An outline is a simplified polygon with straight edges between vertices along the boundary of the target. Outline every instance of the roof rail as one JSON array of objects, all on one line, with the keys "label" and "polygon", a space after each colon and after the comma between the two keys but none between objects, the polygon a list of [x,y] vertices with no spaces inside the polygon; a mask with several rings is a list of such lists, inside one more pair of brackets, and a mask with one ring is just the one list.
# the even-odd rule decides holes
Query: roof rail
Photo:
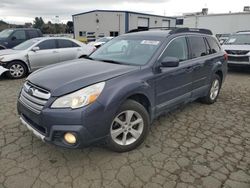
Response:
[{"label": "roof rail", "polygon": [[237,33],[248,32],[250,32],[250,30],[244,30],[240,31],[235,32]]},{"label": "roof rail", "polygon": [[140,32],[143,31],[147,31],[155,29],[168,30],[172,30],[168,33],[170,34],[185,33],[187,32],[196,33],[198,33],[212,35],[213,35],[212,31],[208,29],[196,28],[186,28],[170,27],[152,27],[148,28],[147,27],[143,28],[140,28],[131,30],[126,33]]},{"label": "roof rail", "polygon": [[143,31],[147,31],[155,29],[167,30],[176,29],[176,27],[141,27],[143,28],[134,29],[127,32],[128,33],[139,32]]}]

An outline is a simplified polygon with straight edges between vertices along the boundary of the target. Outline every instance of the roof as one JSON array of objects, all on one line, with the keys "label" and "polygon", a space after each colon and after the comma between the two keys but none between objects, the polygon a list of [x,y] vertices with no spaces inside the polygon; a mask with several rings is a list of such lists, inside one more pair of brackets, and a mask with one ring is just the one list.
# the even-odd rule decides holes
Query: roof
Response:
[{"label": "roof", "polygon": [[137,14],[147,16],[152,16],[164,18],[176,19],[175,17],[171,17],[159,15],[150,14],[137,12],[121,10],[91,10],[93,11],[89,11],[76,14],[72,15],[73,17],[75,16],[82,15],[95,12],[109,12],[120,13],[124,13]]},{"label": "roof", "polygon": [[176,16],[174,16],[178,18],[191,17],[195,17],[195,16],[199,17],[203,17],[216,16],[225,16],[240,15],[250,15],[250,10],[249,12],[247,11],[245,12],[241,12],[227,13],[218,13],[203,15],[202,14],[198,15],[192,14],[188,15]]},{"label": "roof", "polygon": [[40,29],[34,28],[8,28],[5,30],[38,30]]}]

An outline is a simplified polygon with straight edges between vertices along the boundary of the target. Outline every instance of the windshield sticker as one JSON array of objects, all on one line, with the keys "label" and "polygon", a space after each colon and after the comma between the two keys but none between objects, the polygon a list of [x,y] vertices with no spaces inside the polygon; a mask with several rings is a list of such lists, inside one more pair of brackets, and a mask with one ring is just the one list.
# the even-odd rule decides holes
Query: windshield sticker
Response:
[{"label": "windshield sticker", "polygon": [[236,40],[236,38],[232,38],[228,40],[228,43],[234,43]]},{"label": "windshield sticker", "polygon": [[159,41],[147,40],[143,40],[141,43],[141,44],[152,45],[157,45],[161,42]]}]

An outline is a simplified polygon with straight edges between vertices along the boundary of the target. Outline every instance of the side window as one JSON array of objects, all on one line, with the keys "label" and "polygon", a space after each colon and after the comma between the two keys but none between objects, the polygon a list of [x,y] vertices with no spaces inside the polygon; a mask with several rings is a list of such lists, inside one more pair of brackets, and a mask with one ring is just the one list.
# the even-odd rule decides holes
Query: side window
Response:
[{"label": "side window", "polygon": [[17,41],[18,40],[26,40],[26,36],[25,31],[20,31],[22,30],[18,31],[15,31],[13,35],[12,34],[12,38],[15,37]]},{"label": "side window", "polygon": [[37,45],[40,49],[41,50],[55,49],[56,48],[56,44],[54,39],[50,39],[52,40],[48,40],[44,41]]},{"label": "side window", "polygon": [[35,38],[39,36],[37,31],[32,30],[28,30],[30,31],[27,31],[29,36],[29,38]]},{"label": "side window", "polygon": [[208,54],[207,51],[207,50],[204,39],[202,38],[204,37],[196,36],[190,36],[192,37],[188,37],[192,53],[192,58],[195,58],[204,56]]},{"label": "side window", "polygon": [[72,47],[81,47],[76,43],[71,41],[72,43]]},{"label": "side window", "polygon": [[73,45],[72,41],[64,39],[60,39],[56,40],[58,41],[58,48],[72,48],[73,46]]},{"label": "side window", "polygon": [[186,39],[185,37],[175,38],[168,46],[167,49],[166,49],[161,57],[161,59],[165,58],[166,57],[175,57],[179,59],[181,61],[187,60],[188,58],[188,51]]},{"label": "side window", "polygon": [[210,37],[208,37],[206,38],[210,47],[209,54],[213,54],[219,52],[220,50],[220,46],[219,45],[214,38]]}]

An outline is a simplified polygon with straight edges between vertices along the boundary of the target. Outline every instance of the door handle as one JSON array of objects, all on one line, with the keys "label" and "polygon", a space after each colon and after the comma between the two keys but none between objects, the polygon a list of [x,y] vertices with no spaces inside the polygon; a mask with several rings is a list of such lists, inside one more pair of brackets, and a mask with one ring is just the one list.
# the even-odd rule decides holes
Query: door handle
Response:
[{"label": "door handle", "polygon": [[195,70],[197,70],[201,68],[203,66],[200,64],[196,65],[192,68]]},{"label": "door handle", "polygon": [[189,67],[188,67],[184,70],[187,72],[192,72],[194,68],[191,66]]},{"label": "door handle", "polygon": [[60,53],[57,51],[53,51],[53,53]]},{"label": "door handle", "polygon": [[77,51],[81,51],[81,49],[77,49]]}]

